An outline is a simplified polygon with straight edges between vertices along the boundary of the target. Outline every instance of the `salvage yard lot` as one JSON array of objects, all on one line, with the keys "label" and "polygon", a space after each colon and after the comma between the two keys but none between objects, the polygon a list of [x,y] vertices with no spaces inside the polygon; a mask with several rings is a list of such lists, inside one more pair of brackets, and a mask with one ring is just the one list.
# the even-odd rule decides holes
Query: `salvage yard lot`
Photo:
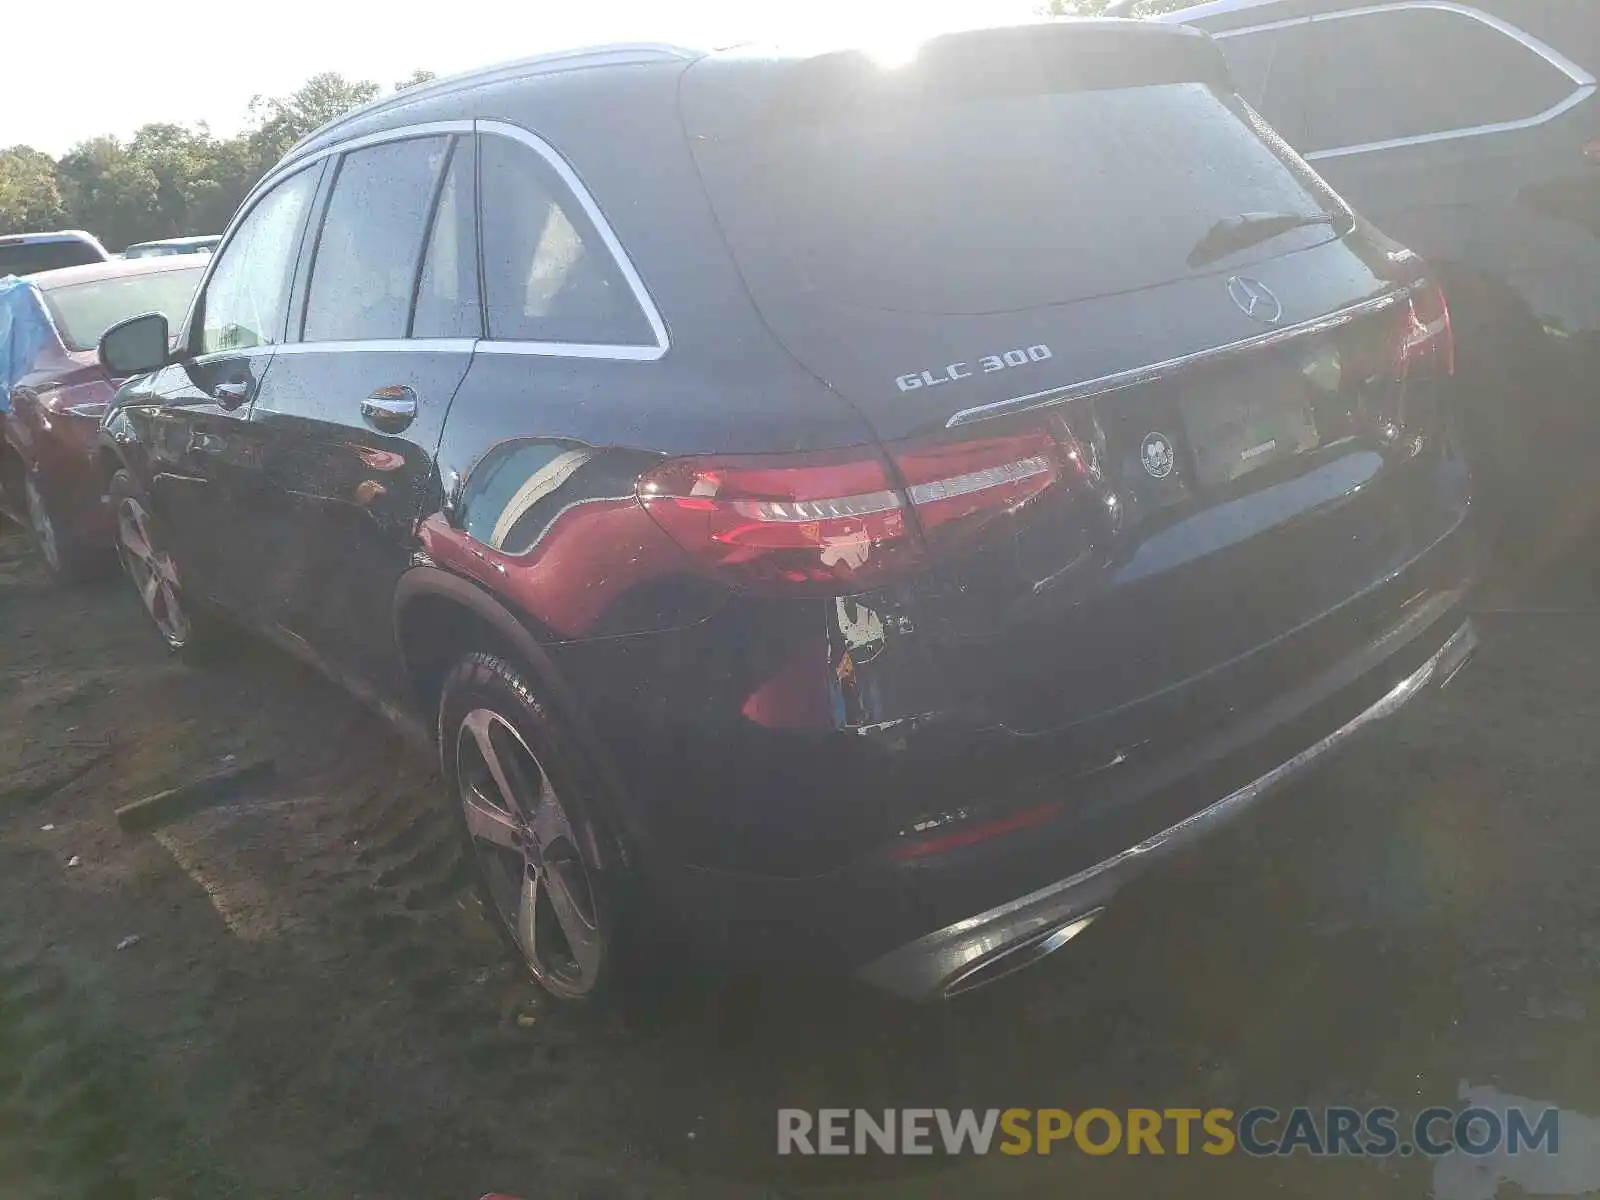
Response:
[{"label": "salvage yard lot", "polygon": [[[777,1107],[1131,1107],[1452,1103],[1464,1081],[1575,1110],[1600,1113],[1600,825],[1594,745],[1600,725],[1600,593],[1582,565],[1488,595],[1484,648],[1450,688],[1381,726],[1258,814],[1133,892],[1066,952],[1024,975],[953,1005],[912,1010],[835,984],[667,982],[633,1005],[603,1013],[557,1011],[517,977],[479,914],[433,779],[379,720],[279,653],[245,644],[235,659],[200,671],[168,660],[118,584],[61,592],[49,586],[17,532],[0,533],[0,1195],[36,1198],[475,1197],[494,1188],[532,1197],[851,1195],[1190,1195],[1200,1173],[1228,1194],[1426,1195],[1429,1164],[1171,1159],[791,1160],[774,1156]],[[277,780],[150,834],[120,832],[115,807],[218,766],[272,756]]]}]

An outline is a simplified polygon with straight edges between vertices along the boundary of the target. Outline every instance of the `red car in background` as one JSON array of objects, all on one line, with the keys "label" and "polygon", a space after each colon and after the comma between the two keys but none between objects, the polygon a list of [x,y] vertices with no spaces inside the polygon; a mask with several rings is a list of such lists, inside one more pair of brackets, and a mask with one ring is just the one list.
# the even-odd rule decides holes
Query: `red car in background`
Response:
[{"label": "red car in background", "polygon": [[205,265],[189,258],[114,260],[26,275],[26,286],[14,289],[9,310],[13,359],[21,345],[25,361],[10,366],[9,408],[0,395],[0,508],[29,528],[52,575],[62,582],[88,578],[114,563],[109,515],[104,503],[102,474],[98,469],[96,439],[101,416],[121,380],[110,376],[96,359],[99,339],[109,327],[132,316],[161,311],[174,325],[184,317]]}]

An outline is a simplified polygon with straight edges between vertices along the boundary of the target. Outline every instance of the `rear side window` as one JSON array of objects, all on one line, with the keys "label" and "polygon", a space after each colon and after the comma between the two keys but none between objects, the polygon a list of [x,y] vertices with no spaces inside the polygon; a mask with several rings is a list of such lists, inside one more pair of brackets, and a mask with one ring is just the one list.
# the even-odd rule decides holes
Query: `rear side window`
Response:
[{"label": "rear side window", "polygon": [[1338,204],[1312,176],[1280,155],[1245,118],[1234,97],[1212,83],[1180,81],[1076,91],[1006,92],[945,101],[935,79],[925,91],[781,125],[761,124],[738,138],[702,139],[696,146],[712,198],[742,264],[785,275],[776,285],[863,307],[924,313],[973,314],[1028,309],[1138,289],[1195,274],[1186,259],[1215,224],[1254,211],[1318,217]]},{"label": "rear side window", "polygon": [[456,144],[440,193],[417,292],[411,336],[422,338],[476,338],[482,336],[476,251],[473,141],[465,138]]},{"label": "rear side window", "polygon": [[1411,8],[1315,21],[1312,26],[1319,66],[1308,100],[1306,150],[1317,151],[1458,131],[1536,117],[1568,98],[1578,86],[1569,75],[1535,50],[1475,17],[1443,9]]},{"label": "rear side window", "polygon": [[0,275],[24,275],[37,272],[104,261],[105,256],[86,243],[74,240],[46,242],[23,242],[7,244],[0,239]]},{"label": "rear side window", "polygon": [[436,184],[447,157],[450,141],[442,136],[389,142],[351,152],[343,156],[319,235],[307,296],[303,337],[307,341],[398,339],[406,336],[415,279]]},{"label": "rear side window", "polygon": [[503,136],[485,136],[480,139],[480,174],[484,283],[489,338],[494,339],[594,345],[634,346],[655,344],[653,331],[610,251],[556,171],[535,149]]}]

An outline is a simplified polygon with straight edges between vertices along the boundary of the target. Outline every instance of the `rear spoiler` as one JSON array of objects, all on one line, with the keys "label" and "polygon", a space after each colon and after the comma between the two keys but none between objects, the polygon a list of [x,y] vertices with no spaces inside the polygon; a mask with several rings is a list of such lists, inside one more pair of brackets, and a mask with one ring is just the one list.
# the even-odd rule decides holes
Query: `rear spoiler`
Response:
[{"label": "rear spoiler", "polygon": [[753,52],[707,56],[688,70],[682,97],[684,123],[690,136],[717,139],[746,135],[764,125],[798,123],[836,118],[858,110],[900,104],[922,105],[1177,82],[1200,82],[1232,87],[1221,51],[1207,34],[1190,26],[1142,21],[1068,19],[937,35],[919,44],[910,60],[886,66],[866,47],[835,50],[807,57]]}]

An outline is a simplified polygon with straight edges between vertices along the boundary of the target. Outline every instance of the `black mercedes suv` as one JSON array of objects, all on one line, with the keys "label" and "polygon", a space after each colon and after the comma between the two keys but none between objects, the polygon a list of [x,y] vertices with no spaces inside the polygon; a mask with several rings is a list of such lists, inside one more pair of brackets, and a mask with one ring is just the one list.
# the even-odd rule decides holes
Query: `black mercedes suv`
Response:
[{"label": "black mercedes suv", "polygon": [[559,997],[592,997],[652,941],[854,974],[910,997],[953,995],[1038,959],[1083,930],[1132,871],[1219,822],[1461,664],[1475,640],[1460,605],[1474,568],[1468,479],[1438,397],[1454,351],[1445,298],[1420,259],[1361,221],[1240,100],[1205,34],[1141,22],[1081,22],[946,34],[894,66],[852,49],[811,55],[624,47],[527,61],[407,90],[315,132],[261,182],[229,229],[171,351],[161,317],[124,323],[100,347],[117,372],[151,372],[123,389],[101,432],[122,560],[160,634],[175,651],[198,646],[221,613],[308,657],[433,745],[495,917],[540,984]]}]

